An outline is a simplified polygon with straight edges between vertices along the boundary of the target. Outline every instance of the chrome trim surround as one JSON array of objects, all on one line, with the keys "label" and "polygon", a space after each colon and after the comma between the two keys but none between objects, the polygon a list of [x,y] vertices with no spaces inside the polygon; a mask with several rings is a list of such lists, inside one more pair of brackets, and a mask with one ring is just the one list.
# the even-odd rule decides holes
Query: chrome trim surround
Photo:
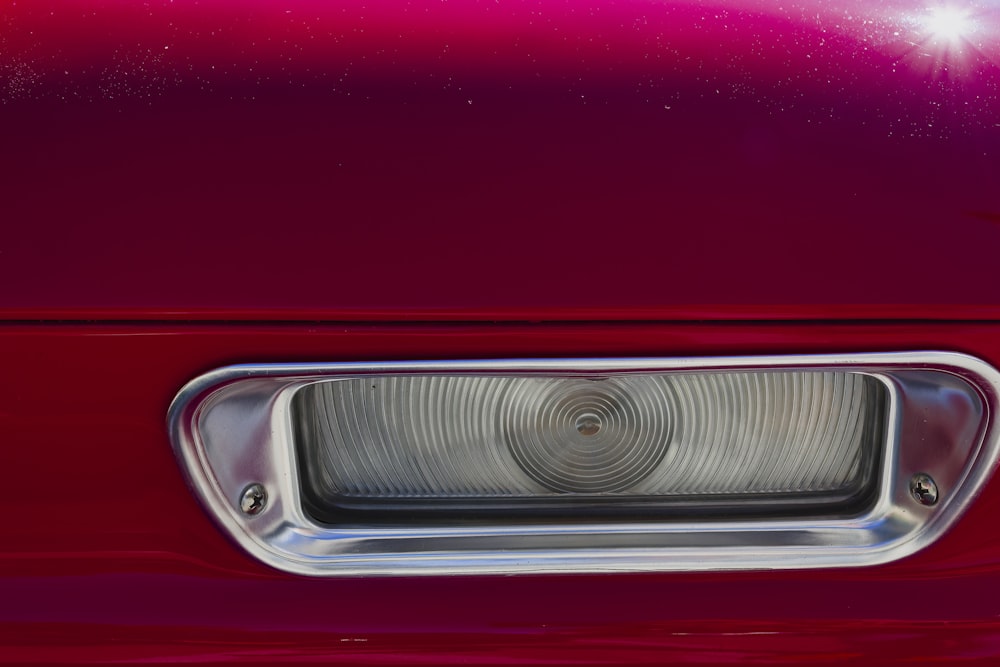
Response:
[{"label": "chrome trim surround", "polygon": [[[172,403],[168,418],[171,441],[193,488],[219,526],[252,556],[280,570],[307,575],[409,575],[683,571],[864,566],[887,562],[913,554],[939,538],[972,502],[995,467],[1000,451],[1000,432],[994,422],[1000,400],[1000,372],[974,356],[945,352],[903,352],[898,353],[702,358],[587,359],[235,365],[209,372],[186,385]],[[619,522],[525,524],[393,527],[316,524],[302,509],[289,409],[293,393],[311,382],[368,374],[455,374],[565,376],[705,371],[788,370],[849,370],[878,378],[889,390],[887,433],[878,497],[871,509],[861,516],[762,520]],[[941,500],[932,506],[921,505],[910,496],[909,479],[916,473],[929,474],[937,484]],[[264,510],[252,515],[240,510],[242,491],[255,482],[267,488],[268,500]]]}]

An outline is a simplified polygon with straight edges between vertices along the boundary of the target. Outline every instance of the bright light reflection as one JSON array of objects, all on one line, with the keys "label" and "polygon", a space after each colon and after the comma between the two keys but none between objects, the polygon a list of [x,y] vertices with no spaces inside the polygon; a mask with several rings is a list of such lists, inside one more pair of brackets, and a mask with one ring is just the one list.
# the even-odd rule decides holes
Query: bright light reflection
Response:
[{"label": "bright light reflection", "polygon": [[968,10],[945,6],[931,8],[924,22],[925,28],[933,39],[955,43],[967,38],[969,34],[973,29],[974,25]]},{"label": "bright light reflection", "polygon": [[[925,71],[928,76],[935,80],[964,78],[980,67],[984,60],[997,64],[998,29],[1000,25],[996,8],[991,9],[967,0],[947,0],[926,6],[922,12],[905,17],[902,23],[910,28],[909,34],[899,41],[907,46],[898,57],[915,69]],[[989,0],[996,5],[1000,5],[996,0]]]}]

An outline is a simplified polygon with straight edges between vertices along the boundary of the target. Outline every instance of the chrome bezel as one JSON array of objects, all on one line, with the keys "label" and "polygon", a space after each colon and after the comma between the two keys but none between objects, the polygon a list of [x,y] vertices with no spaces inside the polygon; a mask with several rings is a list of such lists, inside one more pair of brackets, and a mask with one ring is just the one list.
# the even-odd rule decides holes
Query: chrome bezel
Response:
[{"label": "chrome bezel", "polygon": [[[205,374],[186,385],[172,403],[168,419],[172,443],[194,490],[219,526],[252,556],[280,570],[309,575],[490,574],[673,571],[833,567],[873,565],[908,556],[938,539],[961,515],[996,465],[1000,441],[993,419],[1000,393],[1000,373],[985,362],[967,355],[944,352],[905,352],[873,354],[770,356],[764,357],[438,361],[370,363],[274,364],[228,366]],[[847,370],[871,375],[886,385],[890,399],[878,497],[870,510],[857,517],[744,520],[564,523],[492,524],[485,518],[482,526],[331,526],[316,524],[302,509],[289,407],[293,393],[309,383],[365,374],[541,374],[553,376],[742,370],[794,370]],[[909,491],[909,479],[918,472],[933,476],[942,499],[931,507],[915,502]],[[267,507],[251,515],[240,511],[242,491],[255,482],[267,488]],[[965,401],[970,412],[965,420],[957,420],[954,401]]]}]

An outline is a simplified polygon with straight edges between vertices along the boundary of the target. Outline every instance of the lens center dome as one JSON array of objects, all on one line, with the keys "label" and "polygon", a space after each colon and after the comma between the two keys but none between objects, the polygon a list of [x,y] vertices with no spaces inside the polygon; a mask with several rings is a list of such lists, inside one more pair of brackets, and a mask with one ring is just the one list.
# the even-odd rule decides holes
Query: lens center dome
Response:
[{"label": "lens center dome", "polygon": [[637,484],[659,465],[669,446],[672,430],[673,397],[666,384],[656,378],[622,377],[595,381],[589,380],[541,379],[520,383],[507,404],[509,408],[499,415],[499,429],[517,463],[530,477],[550,490],[566,493],[600,493],[624,491]]}]

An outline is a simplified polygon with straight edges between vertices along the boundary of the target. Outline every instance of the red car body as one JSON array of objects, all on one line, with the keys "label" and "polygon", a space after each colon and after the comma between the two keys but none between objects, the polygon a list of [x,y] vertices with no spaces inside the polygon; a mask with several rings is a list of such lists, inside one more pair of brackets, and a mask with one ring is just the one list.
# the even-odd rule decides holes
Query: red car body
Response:
[{"label": "red car body", "polygon": [[320,579],[281,573],[256,562],[220,534],[187,487],[166,435],[166,409],[181,386],[200,373],[232,363],[535,357],[750,355],[955,350],[1000,366],[1000,10],[995,3],[707,0],[703,2],[404,2],[39,0],[0,7],[0,220],[0,351],[0,448],[6,500],[0,554],[0,661],[49,664],[125,661],[345,663],[955,664],[1000,662],[1000,488],[994,479],[953,529],[932,546],[905,560],[868,568],[609,575]]}]

